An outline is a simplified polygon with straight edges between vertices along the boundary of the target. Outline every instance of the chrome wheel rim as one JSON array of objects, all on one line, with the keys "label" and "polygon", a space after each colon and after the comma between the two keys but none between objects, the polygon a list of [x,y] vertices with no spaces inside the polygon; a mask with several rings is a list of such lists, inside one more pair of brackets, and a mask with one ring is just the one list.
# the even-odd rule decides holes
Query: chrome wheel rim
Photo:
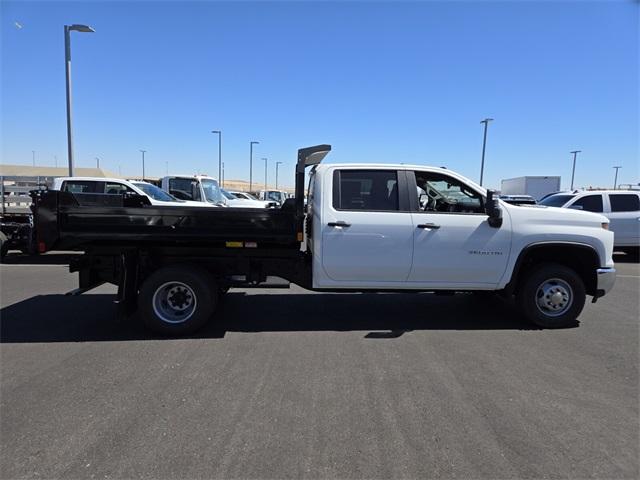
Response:
[{"label": "chrome wheel rim", "polygon": [[556,278],[552,278],[541,283],[536,292],[536,304],[539,311],[547,316],[556,317],[562,315],[571,307],[573,300],[573,292],[569,284],[564,280]]},{"label": "chrome wheel rim", "polygon": [[197,298],[192,288],[182,282],[172,281],[159,286],[154,293],[152,300],[153,309],[158,318],[165,322],[173,324],[182,323],[186,321],[192,316],[196,309],[197,303]]}]

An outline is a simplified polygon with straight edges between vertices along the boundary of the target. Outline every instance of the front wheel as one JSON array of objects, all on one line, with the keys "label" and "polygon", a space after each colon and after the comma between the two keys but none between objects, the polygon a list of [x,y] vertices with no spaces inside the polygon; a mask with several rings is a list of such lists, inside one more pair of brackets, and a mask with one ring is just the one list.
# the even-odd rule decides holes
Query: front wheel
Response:
[{"label": "front wheel", "polygon": [[164,335],[177,336],[192,333],[202,327],[211,317],[218,302],[217,288],[214,280],[208,272],[198,267],[197,266],[173,266],[161,268],[150,275],[143,283],[138,298],[139,311],[146,326],[153,331]]},{"label": "front wheel", "polygon": [[573,270],[563,265],[551,263],[545,263],[525,272],[525,277],[522,281],[516,297],[517,304],[528,320],[537,325],[546,328],[557,328],[574,326],[584,306],[586,298],[584,283],[578,274]]}]

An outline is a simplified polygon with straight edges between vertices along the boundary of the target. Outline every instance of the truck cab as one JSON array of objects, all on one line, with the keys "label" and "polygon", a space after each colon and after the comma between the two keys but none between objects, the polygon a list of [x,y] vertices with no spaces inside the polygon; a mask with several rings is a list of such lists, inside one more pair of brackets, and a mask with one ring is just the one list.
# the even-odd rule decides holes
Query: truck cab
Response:
[{"label": "truck cab", "polygon": [[161,179],[161,188],[165,191],[179,199],[183,200],[207,203],[218,206],[226,206],[225,198],[221,191],[218,181],[214,178],[206,175],[176,175],[174,176],[166,176]]},{"label": "truck cab", "polygon": [[260,200],[277,202],[279,206],[283,205],[287,198],[290,198],[291,196],[288,192],[280,190],[260,190],[257,195]]},{"label": "truck cab", "polygon": [[471,290],[481,289],[498,290],[505,288],[511,279],[518,258],[525,249],[541,243],[587,244],[598,256],[599,267],[612,267],[612,244],[607,219],[601,215],[578,211],[511,205],[496,198],[492,199],[500,213],[499,222],[492,223],[487,211],[487,191],[476,183],[450,170],[424,166],[357,164],[320,165],[313,170],[310,181],[308,214],[312,219],[310,248],[313,252],[313,279],[315,288],[393,288]]}]

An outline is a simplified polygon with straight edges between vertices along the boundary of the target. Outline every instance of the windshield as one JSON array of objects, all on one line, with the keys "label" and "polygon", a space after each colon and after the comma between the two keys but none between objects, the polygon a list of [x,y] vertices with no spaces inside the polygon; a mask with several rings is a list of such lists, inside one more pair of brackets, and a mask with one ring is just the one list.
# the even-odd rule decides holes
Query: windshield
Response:
[{"label": "windshield", "polygon": [[223,189],[220,189],[225,198],[233,200],[237,198],[234,195],[227,191]]},{"label": "windshield", "polygon": [[207,201],[215,204],[224,202],[224,198],[221,192],[217,181],[212,179],[202,179],[201,182],[204,193],[205,198]]},{"label": "windshield", "polygon": [[154,185],[146,183],[139,183],[133,182],[133,184],[154,200],[172,202],[177,202],[178,200],[174,197]]},{"label": "windshield", "polygon": [[542,205],[554,207],[561,207],[574,197],[572,195],[560,194],[556,194],[545,198],[538,203]]}]

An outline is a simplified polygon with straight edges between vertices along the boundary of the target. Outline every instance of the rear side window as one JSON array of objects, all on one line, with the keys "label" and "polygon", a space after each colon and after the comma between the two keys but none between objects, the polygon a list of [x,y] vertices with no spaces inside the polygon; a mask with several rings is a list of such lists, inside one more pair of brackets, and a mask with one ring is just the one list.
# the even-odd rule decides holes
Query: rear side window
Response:
[{"label": "rear side window", "polygon": [[64,181],[62,187],[62,191],[73,193],[104,193],[104,182],[86,181],[73,181]]},{"label": "rear side window", "polygon": [[602,195],[598,194],[599,195],[588,195],[581,198],[575,201],[570,207],[581,206],[583,210],[593,212],[603,212],[603,206]]},{"label": "rear side window", "polygon": [[634,194],[610,194],[609,197],[611,205],[611,212],[619,212],[636,211],[640,210],[640,199],[638,195]]},{"label": "rear side window", "polygon": [[333,203],[334,209],[343,210],[386,211],[395,211],[399,210],[397,171],[391,170],[337,170],[334,174]]}]

